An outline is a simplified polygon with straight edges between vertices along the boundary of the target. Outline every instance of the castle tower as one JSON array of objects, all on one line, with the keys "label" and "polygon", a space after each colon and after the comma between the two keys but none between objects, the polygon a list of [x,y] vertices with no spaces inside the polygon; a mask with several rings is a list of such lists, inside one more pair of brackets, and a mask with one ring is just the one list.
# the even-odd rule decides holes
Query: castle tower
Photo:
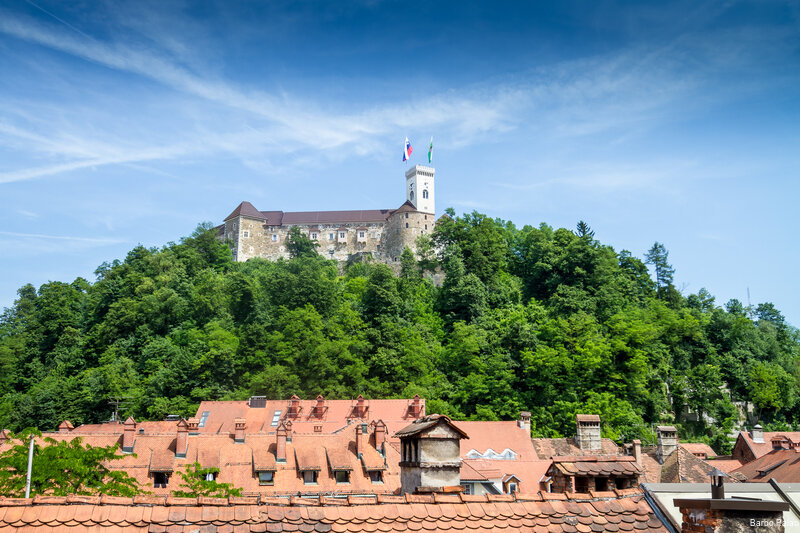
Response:
[{"label": "castle tower", "polygon": [[435,214],[435,169],[431,167],[420,165],[416,165],[406,171],[406,185],[407,201],[411,202],[419,212],[430,214]]}]

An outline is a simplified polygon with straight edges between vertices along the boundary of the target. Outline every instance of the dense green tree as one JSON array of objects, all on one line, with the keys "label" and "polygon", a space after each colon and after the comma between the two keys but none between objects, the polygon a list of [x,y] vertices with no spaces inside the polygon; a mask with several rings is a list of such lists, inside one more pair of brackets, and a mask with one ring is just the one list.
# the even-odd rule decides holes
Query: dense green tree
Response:
[{"label": "dense green tree", "polygon": [[31,496],[42,495],[64,496],[72,494],[81,495],[92,495],[131,496],[143,492],[135,478],[121,470],[113,470],[108,467],[109,463],[122,458],[118,451],[118,445],[99,447],[83,444],[81,438],[59,441],[49,437],[42,438],[40,432],[28,430],[15,435],[10,435],[5,450],[0,455],[0,494],[9,497],[24,497],[25,492],[30,439],[35,437],[33,466],[31,480]]},{"label": "dense green tree", "polygon": [[228,483],[221,483],[216,481],[216,476],[219,472],[219,468],[203,468],[198,462],[186,465],[185,470],[179,470],[178,474],[182,480],[180,486],[184,490],[179,490],[173,491],[173,496],[193,498],[200,496],[222,498],[226,498],[232,496],[242,496],[242,488],[237,488]]}]

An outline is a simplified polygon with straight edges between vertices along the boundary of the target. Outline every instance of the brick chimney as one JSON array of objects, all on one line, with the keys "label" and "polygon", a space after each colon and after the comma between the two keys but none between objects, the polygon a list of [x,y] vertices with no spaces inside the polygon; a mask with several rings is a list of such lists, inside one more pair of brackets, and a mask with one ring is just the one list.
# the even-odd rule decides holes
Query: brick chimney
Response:
[{"label": "brick chimney", "polygon": [[602,446],[601,436],[600,419],[598,415],[577,414],[576,417],[577,432],[576,433],[576,443],[581,450],[586,451],[601,450]]},{"label": "brick chimney", "polygon": [[316,399],[316,404],[314,408],[314,416],[317,418],[323,418],[326,408],[325,407],[325,400],[322,395],[318,395]]},{"label": "brick chimney", "polygon": [[286,463],[286,444],[290,434],[291,426],[291,421],[281,421],[277,428],[276,462],[281,463]]},{"label": "brick chimney", "polygon": [[234,437],[234,443],[244,443],[245,439],[245,434],[246,420],[243,418],[236,418],[234,421],[235,428]]},{"label": "brick chimney", "polygon": [[73,424],[69,421],[68,420],[64,420],[58,427],[58,432],[63,434],[64,433],[68,433],[74,428]]},{"label": "brick chimney", "polygon": [[667,457],[676,450],[678,445],[677,430],[674,426],[657,426],[657,448],[656,453],[659,463],[662,464]]},{"label": "brick chimney", "polygon": [[199,421],[196,417],[192,417],[187,420],[187,426],[189,435],[199,435]]},{"label": "brick chimney", "polygon": [[356,447],[357,457],[361,458],[364,450],[367,445],[369,436],[368,431],[368,424],[364,423],[356,424]]},{"label": "brick chimney", "polygon": [[642,445],[641,440],[635,438],[632,442],[633,446],[633,455],[636,463],[642,466]]},{"label": "brick chimney", "polygon": [[530,431],[530,427],[531,413],[527,411],[520,411],[520,417],[518,421],[518,426],[522,429],[527,430],[525,431]]},{"label": "brick chimney", "polygon": [[354,411],[355,416],[359,418],[364,418],[367,410],[366,401],[363,396],[364,395],[359,395],[356,400],[356,405]]},{"label": "brick chimney", "polygon": [[297,395],[293,395],[289,401],[289,406],[287,412],[287,418],[295,418],[299,416],[300,410],[300,399]]},{"label": "brick chimney", "polygon": [[763,428],[760,424],[756,424],[753,428],[751,432],[751,437],[754,443],[764,443]]},{"label": "brick chimney", "polygon": [[186,420],[182,418],[177,424],[177,437],[176,442],[175,457],[180,458],[185,458],[187,454],[188,444],[188,424]]},{"label": "brick chimney", "polygon": [[401,494],[420,492],[446,492],[450,490],[459,490],[461,461],[460,454],[460,440],[469,437],[446,416],[435,414],[417,419],[394,435],[401,440],[401,459],[400,464]]},{"label": "brick chimney", "polygon": [[372,423],[374,427],[375,447],[383,456],[385,452],[384,448],[386,437],[387,428],[385,423],[381,420],[379,420]]},{"label": "brick chimney", "polygon": [[413,418],[419,418],[422,414],[422,402],[420,397],[417,393],[413,398],[410,407],[410,413]]},{"label": "brick chimney", "polygon": [[727,475],[715,468],[710,474],[712,481],[711,487],[712,499],[674,499],[674,505],[679,508],[682,516],[681,533],[731,533],[735,532],[772,533],[783,533],[785,523],[784,512],[790,510],[790,503],[752,499],[725,499],[724,494],[724,479]]},{"label": "brick chimney", "polygon": [[122,453],[133,453],[135,440],[136,422],[133,417],[129,417],[124,423],[123,433],[122,448]]}]

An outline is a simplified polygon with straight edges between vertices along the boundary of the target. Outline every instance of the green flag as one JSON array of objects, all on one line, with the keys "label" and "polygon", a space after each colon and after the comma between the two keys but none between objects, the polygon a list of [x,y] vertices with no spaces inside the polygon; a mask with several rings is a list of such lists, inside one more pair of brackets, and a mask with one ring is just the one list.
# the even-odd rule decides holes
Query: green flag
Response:
[{"label": "green flag", "polygon": [[432,163],[433,147],[433,137],[431,137],[431,139],[428,154],[428,161],[430,165]]}]

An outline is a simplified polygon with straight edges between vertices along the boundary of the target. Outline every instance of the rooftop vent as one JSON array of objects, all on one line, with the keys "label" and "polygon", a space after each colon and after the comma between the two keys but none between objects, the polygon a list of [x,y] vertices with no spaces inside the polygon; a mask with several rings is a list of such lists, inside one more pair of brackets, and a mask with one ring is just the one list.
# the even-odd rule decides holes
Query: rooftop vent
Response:
[{"label": "rooftop vent", "polygon": [[249,408],[266,408],[267,399],[266,396],[251,396],[248,401]]},{"label": "rooftop vent", "polygon": [[181,419],[180,415],[174,414],[168,414],[165,419],[165,421],[178,421]]}]

